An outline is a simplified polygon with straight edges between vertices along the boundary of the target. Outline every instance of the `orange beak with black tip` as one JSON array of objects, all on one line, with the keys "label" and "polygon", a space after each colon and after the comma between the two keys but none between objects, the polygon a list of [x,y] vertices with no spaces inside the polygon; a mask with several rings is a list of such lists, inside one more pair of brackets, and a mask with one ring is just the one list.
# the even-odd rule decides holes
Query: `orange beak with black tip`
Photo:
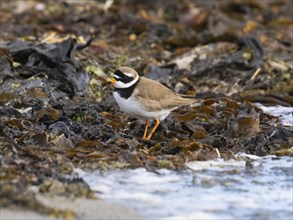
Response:
[{"label": "orange beak with black tip", "polygon": [[118,81],[114,78],[112,78],[109,82],[113,85]]}]

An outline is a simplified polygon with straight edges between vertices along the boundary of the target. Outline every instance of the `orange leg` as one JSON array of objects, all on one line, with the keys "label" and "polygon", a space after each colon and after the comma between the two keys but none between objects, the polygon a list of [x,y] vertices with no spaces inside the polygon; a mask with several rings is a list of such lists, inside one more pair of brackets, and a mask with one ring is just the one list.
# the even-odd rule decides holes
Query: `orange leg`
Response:
[{"label": "orange leg", "polygon": [[144,132],[143,139],[146,140],[146,137],[148,129],[149,124],[149,120],[146,120],[145,131]]},{"label": "orange leg", "polygon": [[146,139],[146,140],[150,140],[155,131],[159,125],[160,124],[160,120],[157,118],[156,117],[156,122],[154,127],[153,128],[151,132]]}]

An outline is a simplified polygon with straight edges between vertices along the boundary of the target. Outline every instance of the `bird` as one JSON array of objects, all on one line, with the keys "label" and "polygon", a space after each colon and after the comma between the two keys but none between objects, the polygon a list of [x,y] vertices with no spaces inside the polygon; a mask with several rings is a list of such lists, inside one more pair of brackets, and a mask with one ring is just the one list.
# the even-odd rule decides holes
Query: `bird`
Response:
[{"label": "bird", "polygon": [[[172,111],[182,106],[193,104],[197,100],[193,97],[185,96],[175,92],[158,82],[139,75],[132,67],[122,66],[114,71],[113,77],[110,81],[115,88],[113,92],[114,98],[122,111],[132,117],[145,120],[145,126],[143,140],[150,140],[158,127],[161,121],[165,119]],[[155,120],[155,124],[150,133],[148,135],[148,128],[151,120]]]}]

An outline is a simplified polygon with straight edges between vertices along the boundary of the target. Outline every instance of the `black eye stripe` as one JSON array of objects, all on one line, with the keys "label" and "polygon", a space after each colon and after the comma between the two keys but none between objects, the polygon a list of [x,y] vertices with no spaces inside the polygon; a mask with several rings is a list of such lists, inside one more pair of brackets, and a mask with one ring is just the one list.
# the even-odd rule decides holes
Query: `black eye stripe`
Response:
[{"label": "black eye stripe", "polygon": [[118,71],[117,69],[114,73],[114,78],[118,81],[120,81],[126,84],[127,83],[128,83],[134,80],[134,78],[126,75],[118,69]]},{"label": "black eye stripe", "polygon": [[133,81],[133,78],[131,77],[126,76],[128,77],[120,79],[118,80],[124,83],[125,83],[125,84],[130,82]]},{"label": "black eye stripe", "polygon": [[124,78],[126,75],[121,72],[120,70],[116,70],[114,73],[114,75],[117,75],[119,77]]}]

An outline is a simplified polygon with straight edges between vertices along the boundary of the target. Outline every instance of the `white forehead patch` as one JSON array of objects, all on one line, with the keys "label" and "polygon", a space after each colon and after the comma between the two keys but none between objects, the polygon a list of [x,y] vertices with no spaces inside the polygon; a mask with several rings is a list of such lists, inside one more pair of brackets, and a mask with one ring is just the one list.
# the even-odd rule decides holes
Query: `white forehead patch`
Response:
[{"label": "white forehead patch", "polygon": [[121,77],[115,74],[113,74],[114,78],[120,79]]}]

